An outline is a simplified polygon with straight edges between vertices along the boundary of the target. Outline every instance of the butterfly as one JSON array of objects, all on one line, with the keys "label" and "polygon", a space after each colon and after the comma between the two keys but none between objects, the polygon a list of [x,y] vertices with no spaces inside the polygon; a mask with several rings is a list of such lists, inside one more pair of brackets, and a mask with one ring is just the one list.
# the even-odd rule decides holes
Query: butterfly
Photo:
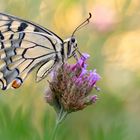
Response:
[{"label": "butterfly", "polygon": [[74,35],[76,31],[83,27],[85,25],[89,23],[89,19],[91,18],[91,13],[89,13],[89,18],[88,18],[77,27],[72,34],[70,38],[63,40],[57,35],[53,32],[39,25],[29,21],[27,21],[11,15],[3,13],[0,13],[0,86],[2,90],[5,90],[9,88],[9,87],[18,88],[22,85],[24,81],[32,70],[37,67],[39,66],[39,67],[36,74],[36,82],[40,81],[46,77],[53,69],[57,67],[57,65],[61,65],[66,62],[69,58],[73,56],[77,59],[77,51],[80,55],[81,54],[77,46],[77,41]]}]

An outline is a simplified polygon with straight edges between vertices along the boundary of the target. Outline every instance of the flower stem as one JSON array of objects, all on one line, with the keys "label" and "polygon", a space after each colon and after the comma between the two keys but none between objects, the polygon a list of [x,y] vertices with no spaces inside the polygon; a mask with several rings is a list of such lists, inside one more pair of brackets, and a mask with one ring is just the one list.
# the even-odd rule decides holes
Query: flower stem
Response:
[{"label": "flower stem", "polygon": [[66,117],[68,113],[69,112],[65,112],[61,106],[61,109],[56,120],[56,123],[53,131],[51,140],[55,140],[57,131],[60,124]]},{"label": "flower stem", "polygon": [[51,140],[55,140],[56,134],[59,124],[58,125],[57,121],[53,131]]}]

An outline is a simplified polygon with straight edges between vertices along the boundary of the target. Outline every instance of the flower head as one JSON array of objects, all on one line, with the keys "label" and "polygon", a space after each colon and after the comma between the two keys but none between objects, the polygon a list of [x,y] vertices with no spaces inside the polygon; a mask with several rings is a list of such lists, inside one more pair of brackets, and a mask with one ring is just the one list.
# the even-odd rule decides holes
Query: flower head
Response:
[{"label": "flower head", "polygon": [[99,74],[96,73],[96,70],[92,70],[88,71],[87,68],[87,64],[86,62],[89,57],[89,55],[87,54],[83,54],[76,64],[70,64],[66,63],[61,66],[56,70],[53,71],[53,76],[52,81],[49,82],[50,91],[49,89],[46,93],[46,101],[56,109],[56,111],[59,111],[61,107],[62,108],[66,111],[68,112],[72,112],[80,110],[86,107],[86,106],[96,102],[97,98],[97,95],[95,95],[89,96],[89,94],[93,88],[97,89],[96,84],[97,82],[100,78]]}]

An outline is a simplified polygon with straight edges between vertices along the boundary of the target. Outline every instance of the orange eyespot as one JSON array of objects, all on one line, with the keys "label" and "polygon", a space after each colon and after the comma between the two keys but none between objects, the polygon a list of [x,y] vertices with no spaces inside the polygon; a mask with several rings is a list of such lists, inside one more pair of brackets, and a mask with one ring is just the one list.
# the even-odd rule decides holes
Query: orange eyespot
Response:
[{"label": "orange eyespot", "polygon": [[18,79],[18,78],[14,80],[12,84],[12,87],[16,89],[20,87],[22,83],[21,79]]}]

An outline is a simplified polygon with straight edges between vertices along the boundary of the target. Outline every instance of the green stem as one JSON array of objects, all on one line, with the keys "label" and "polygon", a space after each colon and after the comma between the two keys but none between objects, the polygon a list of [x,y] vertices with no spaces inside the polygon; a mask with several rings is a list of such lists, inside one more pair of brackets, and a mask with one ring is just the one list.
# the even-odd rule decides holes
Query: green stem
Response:
[{"label": "green stem", "polygon": [[69,112],[65,112],[63,109],[62,107],[58,115],[55,126],[53,131],[51,140],[55,140],[57,131],[60,124],[66,117],[68,113]]},{"label": "green stem", "polygon": [[59,123],[56,122],[56,124],[53,131],[51,140],[55,140],[56,134],[59,124]]}]

